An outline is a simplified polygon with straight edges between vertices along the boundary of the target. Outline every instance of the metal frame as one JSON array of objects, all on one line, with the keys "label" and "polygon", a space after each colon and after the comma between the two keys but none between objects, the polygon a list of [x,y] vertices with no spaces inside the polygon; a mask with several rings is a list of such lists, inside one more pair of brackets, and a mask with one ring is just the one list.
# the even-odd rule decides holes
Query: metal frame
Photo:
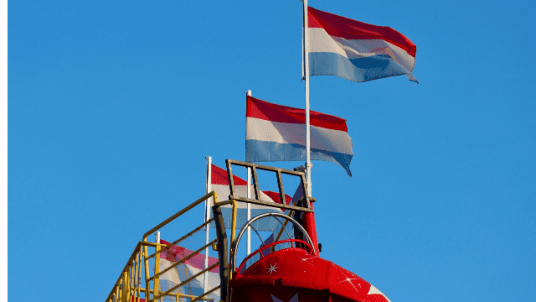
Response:
[{"label": "metal frame", "polygon": [[[249,203],[265,206],[268,206],[298,211],[309,212],[315,212],[311,208],[310,202],[314,200],[312,197],[305,198],[306,203],[306,207],[297,206],[284,204],[285,196],[282,178],[282,174],[292,175],[300,177],[303,191],[303,196],[308,196],[307,191],[307,184],[305,174],[301,172],[267,166],[234,160],[228,159],[226,161],[226,165],[228,173],[230,192],[229,200],[234,200]],[[260,201],[260,190],[257,177],[257,169],[275,172],[276,174],[280,197],[283,204]],[[254,188],[256,198],[252,199],[235,195],[235,188],[232,170],[232,165],[243,166],[241,167],[251,168]]]},{"label": "metal frame", "polygon": [[[303,188],[303,196],[307,196],[307,184],[304,173],[228,159],[226,161],[229,180],[230,194],[228,201],[218,202],[217,193],[212,191],[165,220],[145,233],[142,240],[137,245],[105,302],[139,302],[141,298],[141,293],[144,292],[146,302],[156,302],[166,296],[174,296],[177,300],[182,297],[190,298],[192,302],[200,300],[215,290],[220,289],[222,300],[229,301],[229,283],[232,279],[236,260],[236,248],[246,229],[256,220],[269,216],[276,216],[284,218],[286,224],[289,220],[306,236],[314,252],[316,250],[309,235],[297,221],[285,215],[277,213],[269,213],[257,216],[248,222],[240,231],[237,242],[235,242],[237,201],[271,207],[303,212],[314,212],[311,205],[315,198],[307,197],[303,199],[302,206],[260,201],[260,190],[257,177],[257,169],[276,173],[281,201],[285,201],[285,193],[282,178],[283,174],[291,175],[299,177]],[[168,249],[175,244],[189,237],[212,222],[216,223],[217,239],[202,247],[199,251],[211,245],[217,241],[217,246],[219,261],[215,265],[220,264],[220,286],[213,288],[198,297],[184,294],[170,293],[173,289],[160,293],[159,278],[165,271],[159,271],[160,253]],[[207,221],[179,239],[174,241],[168,245],[148,242],[148,237],[155,232],[211,197],[214,197],[213,218]],[[236,196],[232,170],[233,164],[251,169],[253,177],[253,183],[255,190],[255,199]],[[221,209],[225,205],[231,205],[233,212],[231,229],[230,250],[227,236]],[[152,277],[149,267],[149,259],[154,257],[155,269]],[[141,287],[143,269],[145,273],[145,288]],[[149,255],[148,251],[149,247],[155,248],[155,253]],[[211,269],[214,265],[199,273],[199,275]],[[178,287],[195,277],[195,276],[181,283]],[[151,281],[153,281],[153,286],[151,289]]]}]

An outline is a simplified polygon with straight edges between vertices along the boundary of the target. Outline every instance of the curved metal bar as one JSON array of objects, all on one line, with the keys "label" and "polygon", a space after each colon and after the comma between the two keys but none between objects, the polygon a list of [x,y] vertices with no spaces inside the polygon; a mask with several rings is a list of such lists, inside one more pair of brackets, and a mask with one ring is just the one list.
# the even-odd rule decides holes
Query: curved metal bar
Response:
[{"label": "curved metal bar", "polygon": [[234,243],[234,248],[232,258],[231,271],[235,271],[236,267],[235,268],[236,260],[236,251],[242,236],[246,230],[248,226],[250,226],[255,221],[265,217],[272,216],[277,216],[290,221],[303,233],[304,233],[306,237],[308,242],[313,249],[313,253],[316,254],[316,251],[313,243],[311,239],[306,231],[297,221],[292,218],[280,213],[267,213],[256,216],[252,219],[243,226],[237,238]]},{"label": "curved metal bar", "polygon": [[[286,229],[286,225],[279,220],[278,218],[274,217],[272,218],[275,218],[282,226],[282,230],[283,230],[287,233],[289,240],[291,237],[290,233]],[[278,241],[279,240],[279,236],[278,238],[274,238],[274,242]],[[287,216],[285,217],[289,217],[291,216]]]},{"label": "curved metal bar", "polygon": [[264,241],[256,229],[252,226],[251,227],[257,235],[259,238],[262,243],[263,241],[263,245],[264,245]]}]

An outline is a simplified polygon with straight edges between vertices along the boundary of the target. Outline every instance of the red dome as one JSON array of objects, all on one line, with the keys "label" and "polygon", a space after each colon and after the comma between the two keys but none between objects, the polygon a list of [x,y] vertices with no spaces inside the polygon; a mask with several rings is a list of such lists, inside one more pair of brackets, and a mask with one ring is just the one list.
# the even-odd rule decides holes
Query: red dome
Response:
[{"label": "red dome", "polygon": [[385,302],[389,301],[381,292],[365,280],[351,272],[331,262],[313,255],[305,250],[298,248],[290,248],[272,253],[260,259],[251,266],[242,274],[237,274],[230,284],[232,302],[251,301],[281,301],[285,302],[312,301],[340,301]]}]

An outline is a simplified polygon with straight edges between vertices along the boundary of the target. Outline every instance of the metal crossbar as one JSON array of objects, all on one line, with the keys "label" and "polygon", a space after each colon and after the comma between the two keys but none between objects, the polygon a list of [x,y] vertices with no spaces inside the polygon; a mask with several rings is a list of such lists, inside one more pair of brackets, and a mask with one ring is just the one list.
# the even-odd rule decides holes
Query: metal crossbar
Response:
[{"label": "metal crossbar", "polygon": [[174,290],[182,286],[183,286],[208,271],[219,265],[219,262],[216,263],[206,269],[203,270],[198,273],[187,279],[181,283],[173,287],[164,293],[155,298],[156,299],[158,299],[164,296],[165,296]]},{"label": "metal crossbar", "polygon": [[[229,200],[235,200],[243,202],[292,210],[306,212],[315,212],[311,207],[310,202],[314,200],[312,197],[304,198],[305,202],[305,207],[288,205],[285,204],[286,197],[283,184],[282,177],[283,174],[299,177],[302,185],[302,196],[308,196],[307,191],[307,184],[304,173],[285,169],[278,168],[234,160],[228,159],[227,158],[226,163],[228,173],[230,192]],[[276,173],[279,192],[281,203],[263,202],[260,198],[261,194],[258,182],[257,173],[258,168],[260,170],[270,171]],[[234,193],[236,193],[232,168],[233,165],[241,166],[246,168],[250,168],[252,172],[252,176],[255,194],[255,199],[238,196]]]},{"label": "metal crossbar", "polygon": [[202,299],[208,295],[221,287],[222,286],[218,286],[216,287],[215,287],[207,292],[199,296],[191,301],[189,302],[195,302]]},{"label": "metal crossbar", "polygon": [[[195,229],[190,232],[177,240],[172,242],[159,251],[161,252],[159,253],[164,252],[173,246],[182,241],[193,235],[195,233],[207,225],[214,221],[214,218],[211,218],[205,223],[199,226]],[[154,253],[147,257],[147,259],[149,259],[155,256],[157,254],[155,253]]]}]

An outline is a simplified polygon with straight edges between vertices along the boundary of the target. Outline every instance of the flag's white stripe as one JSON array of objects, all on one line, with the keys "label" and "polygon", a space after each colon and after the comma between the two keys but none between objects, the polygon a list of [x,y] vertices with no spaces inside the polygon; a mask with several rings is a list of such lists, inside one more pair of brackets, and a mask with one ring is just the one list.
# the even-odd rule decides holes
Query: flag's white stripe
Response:
[{"label": "flag's white stripe", "polygon": [[346,53],[342,47],[322,28],[309,28],[309,53],[316,52],[327,52],[336,53],[344,57],[348,57]]},{"label": "flag's white stripe", "polygon": [[[289,123],[273,122],[256,118],[247,117],[247,135],[246,140],[253,140],[266,141],[284,144],[294,144],[305,145],[305,128],[303,124],[293,124]],[[352,142],[347,132],[313,126],[311,126],[311,148],[332,152],[347,154],[353,154],[352,149]]]},{"label": "flag's white stripe", "polygon": [[[218,195],[218,200],[223,201],[227,200],[230,194],[230,190],[228,185],[218,185],[212,184],[212,190],[216,191]],[[242,185],[238,186],[235,185],[235,196],[246,197],[246,190],[247,186]],[[261,195],[260,200],[267,202],[274,202],[272,199],[261,191],[260,193]],[[251,204],[251,208],[252,210],[272,208],[272,207],[268,207],[255,204]],[[247,209],[247,203],[241,202],[237,202],[237,209]],[[255,199],[255,193],[253,185],[251,190],[252,194],[252,199]],[[231,207],[229,205],[224,207]],[[278,208],[273,208],[274,209],[280,209]]]},{"label": "flag's white stripe", "polygon": [[413,71],[415,63],[415,58],[407,53],[405,50],[396,45],[381,39],[365,40],[358,40],[346,39],[339,37],[332,37],[322,28],[309,28],[310,38],[309,37],[310,44],[309,53],[322,52],[336,53],[349,59],[356,59],[380,55],[388,55],[410,72]]},{"label": "flag's white stripe", "polygon": [[[165,280],[169,282],[173,282],[175,284],[179,284],[181,283],[179,275],[176,269],[172,269],[164,273],[160,278],[161,280]],[[160,271],[162,271],[170,266],[175,263],[163,258],[160,258]]]},{"label": "flag's white stripe", "polygon": [[[211,272],[207,272],[207,275],[208,289],[211,289],[219,285],[220,283],[219,273]],[[192,276],[201,272],[201,269],[199,269],[189,265],[186,265],[187,268],[190,276]],[[200,276],[196,278],[192,281],[201,288],[203,288],[202,284],[203,282],[203,275],[200,275]]]}]

